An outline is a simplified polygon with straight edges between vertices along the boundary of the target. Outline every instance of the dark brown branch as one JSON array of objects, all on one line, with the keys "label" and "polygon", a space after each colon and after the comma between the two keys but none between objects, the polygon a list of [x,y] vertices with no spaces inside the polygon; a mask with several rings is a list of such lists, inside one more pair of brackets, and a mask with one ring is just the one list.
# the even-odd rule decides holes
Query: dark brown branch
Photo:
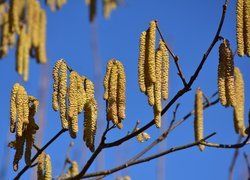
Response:
[{"label": "dark brown branch", "polygon": [[[229,180],[233,180],[233,171],[236,163],[237,157],[238,159],[239,149],[238,148],[236,149],[235,150],[231,164],[229,170]],[[241,141],[243,137],[240,135],[239,136],[239,137],[237,141],[237,143],[238,145]]]},{"label": "dark brown branch", "polygon": [[156,27],[159,34],[161,38],[164,43],[165,47],[166,47],[170,54],[173,58],[178,71],[178,74],[181,79],[184,86],[188,85],[187,84],[187,83],[184,76],[180,66],[178,62],[179,59],[178,56],[176,56],[168,45],[163,36],[161,32],[157,21],[156,22]]},{"label": "dark brown branch", "polygon": [[[35,161],[42,152],[50,145],[62,134],[67,131],[69,130],[67,129],[61,129],[55,136],[40,149],[39,149],[35,155],[31,160],[31,164]],[[17,176],[13,179],[15,180],[19,179],[22,175],[25,172],[31,167],[27,165],[17,174]]]},{"label": "dark brown branch", "polygon": [[162,152],[145,158],[135,161],[123,164],[123,165],[117,167],[112,169],[99,172],[95,173],[87,174],[82,178],[87,178],[97,176],[106,175],[111,174],[125,168],[138,164],[150,161],[151,160],[158,158],[167,154],[169,154],[178,151],[182,150],[198,145],[203,141],[215,135],[217,133],[213,133],[203,139],[199,141],[181,146],[173,148],[171,148],[167,150]]}]

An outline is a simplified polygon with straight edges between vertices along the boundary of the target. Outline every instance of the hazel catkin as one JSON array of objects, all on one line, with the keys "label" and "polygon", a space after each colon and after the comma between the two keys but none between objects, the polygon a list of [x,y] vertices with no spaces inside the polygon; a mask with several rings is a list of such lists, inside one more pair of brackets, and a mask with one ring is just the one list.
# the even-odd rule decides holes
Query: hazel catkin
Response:
[{"label": "hazel catkin", "polygon": [[119,123],[124,119],[126,118],[125,112],[126,102],[126,78],[125,74],[124,67],[121,62],[117,61],[116,61],[118,69],[118,80],[117,78],[118,83],[117,88],[118,88],[117,95],[117,103],[118,115]]},{"label": "hazel catkin", "polygon": [[[203,99],[203,94],[200,88],[198,88],[196,92],[195,99],[195,104],[194,121],[194,125],[195,137],[195,141],[199,141],[203,139],[203,102],[202,97]],[[204,145],[200,144],[199,143],[199,147],[200,151],[203,151],[205,147]]]},{"label": "hazel catkin", "polygon": [[155,107],[157,111],[161,112],[162,111],[161,96],[162,98],[161,91],[161,82],[162,80],[161,73],[160,73],[162,69],[162,51],[159,49],[157,49],[156,53],[156,57],[155,62],[156,72],[160,72],[159,73],[156,77],[155,87],[154,89],[155,103]]},{"label": "hazel catkin", "polygon": [[244,41],[244,49],[245,53],[249,58],[250,56],[250,1],[248,0],[244,0],[243,9],[243,21],[244,25],[243,29]]},{"label": "hazel catkin", "polygon": [[237,0],[236,9],[236,27],[237,43],[238,47],[237,49],[238,55],[242,57],[243,55],[244,57],[244,40],[243,29],[244,25],[243,18],[243,4],[244,0]]},{"label": "hazel catkin", "polygon": [[140,40],[139,54],[138,71],[138,79],[139,83],[140,91],[145,93],[146,89],[145,84],[145,53],[146,37],[146,31],[145,31],[141,33]]},{"label": "hazel catkin", "polygon": [[15,83],[12,89],[11,94],[10,109],[10,132],[14,133],[16,128],[16,120],[17,112],[16,105],[17,105],[16,101],[17,95],[19,88],[20,84],[19,83]]},{"label": "hazel catkin", "polygon": [[103,83],[105,93],[104,91],[104,100],[107,100],[109,96],[108,93],[109,95],[108,91],[109,93],[109,83],[111,71],[113,64],[114,60],[112,59],[108,61],[106,69],[106,72]]},{"label": "hazel catkin", "polygon": [[148,74],[149,82],[152,83],[156,81],[155,66],[155,47],[156,31],[156,23],[155,21],[151,21],[149,24],[148,39],[148,54],[146,58],[147,58],[148,64]]}]

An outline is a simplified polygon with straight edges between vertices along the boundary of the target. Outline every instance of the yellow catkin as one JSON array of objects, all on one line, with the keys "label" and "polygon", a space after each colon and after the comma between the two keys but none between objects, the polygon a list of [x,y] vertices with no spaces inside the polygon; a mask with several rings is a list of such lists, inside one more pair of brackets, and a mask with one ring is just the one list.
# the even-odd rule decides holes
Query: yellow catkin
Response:
[{"label": "yellow catkin", "polygon": [[94,152],[95,148],[94,143],[96,130],[97,120],[97,109],[98,109],[96,101],[93,97],[92,99],[87,102],[84,108],[84,127],[83,140],[85,141],[86,145],[90,150],[92,152]]},{"label": "yellow catkin", "polygon": [[47,20],[46,13],[45,11],[41,9],[39,15],[39,31],[38,35],[39,37],[38,42],[39,40],[38,45],[38,62],[44,64],[47,62],[46,47],[46,30]]},{"label": "yellow catkin", "polygon": [[34,7],[35,0],[27,0],[27,21],[28,33],[31,38],[32,36],[33,28],[33,24],[36,23],[32,20],[34,20],[33,18],[34,10],[33,6]]},{"label": "yellow catkin", "polygon": [[26,82],[28,80],[29,74],[29,57],[31,45],[31,41],[30,37],[26,32],[25,34],[25,44],[23,46],[23,80]]},{"label": "yellow catkin", "polygon": [[117,113],[117,93],[118,75],[118,69],[116,64],[114,64],[111,71],[109,85],[109,93],[108,106],[109,104],[108,111],[108,118],[110,121],[111,119],[114,124],[118,124],[119,123]]},{"label": "yellow catkin", "polygon": [[246,129],[244,123],[244,104],[245,100],[244,89],[244,82],[243,77],[241,73],[239,68],[235,67],[234,69],[235,79],[235,88],[236,100],[236,104],[234,108],[234,123],[236,132],[240,133],[242,136],[246,136],[245,129]]},{"label": "yellow catkin", "polygon": [[13,163],[13,167],[14,171],[17,171],[18,169],[18,167],[19,159],[20,161],[23,155],[24,144],[25,138],[24,136],[17,136],[16,134],[16,143],[15,148],[16,150]]},{"label": "yellow catkin", "polygon": [[114,59],[110,59],[107,64],[106,71],[106,72],[103,83],[105,93],[104,91],[104,100],[107,100],[109,96],[108,97],[109,87],[109,83],[111,70],[114,62]]},{"label": "yellow catkin", "polygon": [[2,40],[1,45],[1,53],[2,55],[0,56],[6,56],[8,52],[9,36],[10,35],[9,28],[9,20],[8,13],[5,13],[1,16],[3,16],[2,19],[3,17],[2,33],[1,42]]},{"label": "yellow catkin", "polygon": [[15,83],[12,89],[11,94],[10,109],[10,132],[14,133],[15,132],[16,124],[17,109],[16,108],[17,103],[16,102],[17,95],[20,85],[19,83]]},{"label": "yellow catkin", "polygon": [[168,98],[168,90],[169,74],[169,57],[168,52],[163,41],[161,40],[160,39],[159,46],[159,47],[162,52],[163,59],[162,62],[162,72],[161,70],[162,80],[161,84],[162,92],[162,98],[165,100],[169,99]]},{"label": "yellow catkin", "polygon": [[44,169],[44,180],[51,180],[52,178],[52,168],[50,156],[47,154],[46,153],[45,158],[44,162],[45,160],[44,164],[45,162]]},{"label": "yellow catkin", "polygon": [[155,21],[151,21],[149,25],[148,44],[148,58],[147,56],[148,66],[149,82],[152,83],[156,81],[155,66],[155,47],[156,31],[156,25]]},{"label": "yellow catkin", "polygon": [[95,94],[94,90],[94,86],[93,82],[88,79],[85,80],[86,95],[86,102],[87,102],[93,99],[94,97],[94,92]]},{"label": "yellow catkin", "polygon": [[77,175],[79,171],[78,169],[78,165],[76,161],[72,161],[71,164],[71,165],[67,173],[66,172],[66,177],[72,177]]},{"label": "yellow catkin", "polygon": [[96,14],[96,0],[90,0],[89,9],[89,18],[90,22],[93,22],[95,18]]},{"label": "yellow catkin", "polygon": [[[27,93],[25,89],[24,88],[20,88],[23,89],[22,92],[22,98],[21,96],[23,103],[23,122],[25,125],[29,124],[29,98]],[[18,95],[17,98],[19,98]]]},{"label": "yellow catkin", "polygon": [[29,105],[30,103],[29,112],[29,125],[28,123],[27,129],[25,133],[26,139],[25,159],[26,164],[29,165],[31,164],[31,151],[34,144],[35,136],[36,131],[40,128],[38,126],[35,122],[34,117],[37,111],[38,105],[39,105],[39,101],[34,97],[33,96],[29,96]]},{"label": "yellow catkin", "polygon": [[59,72],[61,64],[62,62],[63,64],[63,60],[62,59],[58,61],[57,61],[55,65],[54,66],[52,75],[53,75],[54,82],[53,87],[52,102],[53,107],[54,111],[58,111],[59,107],[58,103],[58,99],[59,83]]},{"label": "yellow catkin", "polygon": [[148,97],[148,102],[150,106],[154,106],[155,102],[154,93],[154,88],[155,88],[153,83],[149,84],[148,84],[146,88],[146,92]]},{"label": "yellow catkin", "polygon": [[142,132],[142,135],[145,140],[146,141],[150,139],[150,135],[146,132]]},{"label": "yellow catkin", "polygon": [[157,76],[156,75],[156,80],[154,88],[155,104],[156,110],[160,112],[162,111],[161,96],[162,96],[161,93],[161,84],[162,79],[161,75],[162,63],[162,51],[159,49],[157,49],[156,54],[156,58],[155,62],[156,72],[159,72]]},{"label": "yellow catkin", "polygon": [[146,89],[145,82],[145,53],[146,37],[146,31],[145,31],[141,33],[140,40],[139,54],[138,71],[138,79],[139,83],[140,91],[145,93]]},{"label": "yellow catkin", "polygon": [[45,162],[44,164],[45,153],[43,151],[38,157],[37,173],[37,176],[38,180],[43,180],[44,178],[44,174],[43,174]]},{"label": "yellow catkin", "polygon": [[[203,99],[202,101],[203,96],[202,92],[200,88],[198,88],[196,92],[195,99],[195,105],[194,122],[195,139],[195,141],[201,141],[199,140],[203,139]],[[205,147],[205,146],[200,144],[199,147],[200,151],[203,151]]]},{"label": "yellow catkin", "polygon": [[59,101],[60,113],[60,117],[63,129],[67,129],[68,127],[68,122],[66,116],[67,106],[66,108],[66,103],[67,85],[67,66],[65,62],[63,60],[60,66],[59,84],[59,89],[58,87],[59,93]]},{"label": "yellow catkin", "polygon": [[[142,133],[139,133],[136,137],[139,143],[140,141],[141,143],[145,141],[144,140]],[[135,130],[136,131],[140,130],[139,129],[138,126]]]},{"label": "yellow catkin", "polygon": [[230,44],[229,44],[228,40],[225,40],[224,43],[225,47],[224,52],[225,57],[224,57],[226,60],[226,77],[225,81],[226,89],[226,96],[228,105],[229,105],[235,106],[236,101],[235,97],[234,80],[234,62],[232,52],[230,48]]},{"label": "yellow catkin", "polygon": [[39,1],[35,0],[37,1],[34,1],[33,6],[33,22],[34,22],[32,26],[32,38],[31,36],[32,42],[32,46],[36,48],[38,47],[39,43],[40,36],[39,32],[40,30],[38,29],[42,28],[40,26],[41,21],[40,23],[40,12],[41,10]]},{"label": "yellow catkin", "polygon": [[243,19],[243,4],[244,0],[237,0],[236,9],[236,31],[237,41],[238,49],[237,47],[238,55],[242,57],[243,55],[244,57],[244,41],[243,28],[244,24]]},{"label": "yellow catkin", "polygon": [[243,11],[244,20],[243,18],[244,27],[243,31],[244,37],[244,49],[245,53],[249,58],[250,56],[250,0],[244,0]]},{"label": "yellow catkin", "polygon": [[154,105],[153,109],[154,113],[154,119],[156,127],[159,128],[161,127],[161,112],[158,111]]},{"label": "yellow catkin", "polygon": [[15,32],[19,34],[20,30],[19,25],[20,25],[19,18],[20,13],[19,12],[21,7],[21,3],[23,3],[19,0],[11,0],[10,3],[10,20],[11,24],[10,29],[11,32]]},{"label": "yellow catkin", "polygon": [[23,75],[23,71],[24,57],[25,40],[26,34],[26,30],[25,26],[22,26],[20,31],[21,31],[17,42],[16,55],[16,70],[18,74]]},{"label": "yellow catkin", "polygon": [[68,107],[69,125],[70,125],[69,129],[71,137],[74,138],[76,138],[76,135],[78,131],[78,109],[77,92],[77,77],[79,76],[77,72],[73,71],[71,71],[69,76],[70,80],[68,94],[68,103],[69,101]]},{"label": "yellow catkin", "polygon": [[126,77],[123,64],[121,62],[117,61],[118,71],[118,77],[117,82],[118,80],[117,99],[117,104],[118,114],[118,118],[119,122],[124,119],[126,118],[125,110],[126,106]]},{"label": "yellow catkin", "polygon": [[24,120],[24,94],[25,94],[24,91],[25,91],[23,87],[21,85],[18,90],[16,104],[17,102],[17,117],[16,130],[16,134],[19,138],[20,137],[23,135],[23,126],[25,120],[26,123],[27,121],[26,119]]},{"label": "yellow catkin", "polygon": [[85,77],[80,77],[78,74],[77,79],[77,100],[78,110],[78,114],[82,112],[85,104],[86,102],[86,93],[83,85],[85,80]]}]

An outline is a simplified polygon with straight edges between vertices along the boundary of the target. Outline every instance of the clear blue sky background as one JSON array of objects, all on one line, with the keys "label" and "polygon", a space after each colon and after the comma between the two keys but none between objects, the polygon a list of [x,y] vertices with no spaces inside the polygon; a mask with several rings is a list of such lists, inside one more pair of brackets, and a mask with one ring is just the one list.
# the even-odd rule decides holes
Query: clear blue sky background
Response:
[{"label": "clear blue sky background", "polygon": [[[153,117],[152,108],[148,106],[146,96],[139,91],[137,80],[137,69],[139,41],[140,33],[147,29],[149,21],[157,18],[160,27],[166,40],[180,59],[180,64],[187,79],[191,76],[211,42],[217,29],[221,14],[224,0],[203,1],[191,0],[187,1],[161,0],[149,0],[145,1],[139,0],[127,0],[125,5],[112,12],[110,20],[105,20],[102,15],[101,3],[99,1],[97,20],[93,26],[88,22],[88,9],[83,0],[69,1],[60,11],[53,13],[45,6],[48,21],[47,32],[47,49],[49,61],[47,65],[39,65],[31,59],[29,81],[24,84],[15,71],[15,50],[11,50],[7,57],[0,62],[0,102],[1,125],[0,152],[1,163],[0,168],[7,164],[5,174],[5,179],[11,179],[17,174],[12,171],[12,163],[14,155],[14,151],[5,152],[8,141],[13,140],[15,135],[9,133],[9,101],[11,89],[15,82],[21,82],[25,87],[28,93],[37,97],[41,101],[46,102],[45,126],[42,144],[44,144],[61,129],[61,125],[58,112],[54,112],[51,107],[52,81],[52,67],[58,59],[64,58],[71,67],[96,82],[97,92],[96,96],[100,101],[103,91],[102,83],[95,76],[94,55],[100,58],[100,69],[96,71],[101,75],[102,81],[107,61],[113,57],[120,60],[124,64],[127,77],[127,118],[124,122],[124,128],[120,130],[113,130],[106,141],[110,142],[123,136],[133,129],[137,119],[141,119],[141,125],[147,124]],[[129,175],[133,179],[156,179],[161,174],[163,179],[175,180],[180,179],[227,179],[229,167],[234,151],[230,149],[215,149],[207,147],[203,153],[199,151],[197,146],[183,151],[173,153],[161,158],[161,161],[154,160],[147,163],[134,166],[109,176],[105,179],[115,179],[115,177]],[[217,90],[218,43],[213,50],[199,76],[193,86],[192,90],[178,100],[181,105],[177,114],[177,119],[181,118],[193,109],[195,88],[200,87],[208,97]],[[58,176],[61,172],[68,145],[71,141],[75,142],[70,158],[76,160],[81,168],[91,154],[82,141],[82,133],[83,115],[79,115],[79,133],[77,139],[71,140],[68,133],[64,134],[45,151],[51,155],[53,167],[53,177]],[[238,136],[234,132],[233,125],[232,108],[225,108],[218,104],[205,112],[205,136],[215,131],[218,134],[209,140],[218,143],[232,144],[236,142]],[[103,157],[104,163],[103,168],[107,169],[117,166],[138,153],[158,136],[162,130],[153,127],[147,131],[152,136],[150,141],[140,144],[134,139],[120,146],[104,151]],[[190,143],[194,141],[193,124],[193,116],[169,135],[169,138],[156,147],[145,156],[173,147]],[[236,50],[235,23],[235,8],[236,0],[229,0],[228,10],[221,35],[230,40],[232,50]],[[245,109],[248,110],[250,106],[249,95],[249,71],[250,65],[249,58],[240,58],[236,56],[235,65],[239,67],[244,75],[246,96]],[[181,82],[177,75],[176,67],[171,59],[170,66],[170,82],[169,86],[170,100],[182,86]],[[246,179],[247,169],[242,152],[249,153],[249,146],[240,151],[234,174],[235,179]],[[99,126],[97,131],[102,132],[103,128],[100,124],[105,125],[104,100],[99,103],[100,111]],[[48,77],[48,91],[43,99],[40,94],[42,85],[41,79]],[[164,115],[163,120],[167,127],[172,117],[174,106]],[[97,35],[98,51],[94,52],[92,43],[94,35]],[[21,179],[28,179],[32,177],[31,169],[24,174]],[[97,167],[95,162],[87,172],[94,172]],[[159,174],[159,162],[161,162],[161,169],[164,173]],[[24,165],[24,160],[20,160],[20,170]],[[37,116],[36,121],[40,121]]]}]

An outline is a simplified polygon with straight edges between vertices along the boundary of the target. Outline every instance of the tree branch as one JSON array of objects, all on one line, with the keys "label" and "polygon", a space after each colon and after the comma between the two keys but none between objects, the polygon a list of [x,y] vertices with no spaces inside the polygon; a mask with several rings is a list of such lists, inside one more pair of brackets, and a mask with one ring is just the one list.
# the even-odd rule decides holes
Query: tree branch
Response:
[{"label": "tree branch", "polygon": [[[61,129],[55,136],[40,149],[37,152],[33,158],[32,157],[30,165],[31,164],[32,164],[45,149],[51,144],[62,134],[67,131],[69,130],[67,129]],[[14,180],[18,180],[22,175],[24,173],[28,170],[31,166],[26,165],[17,175],[14,179]]]}]

